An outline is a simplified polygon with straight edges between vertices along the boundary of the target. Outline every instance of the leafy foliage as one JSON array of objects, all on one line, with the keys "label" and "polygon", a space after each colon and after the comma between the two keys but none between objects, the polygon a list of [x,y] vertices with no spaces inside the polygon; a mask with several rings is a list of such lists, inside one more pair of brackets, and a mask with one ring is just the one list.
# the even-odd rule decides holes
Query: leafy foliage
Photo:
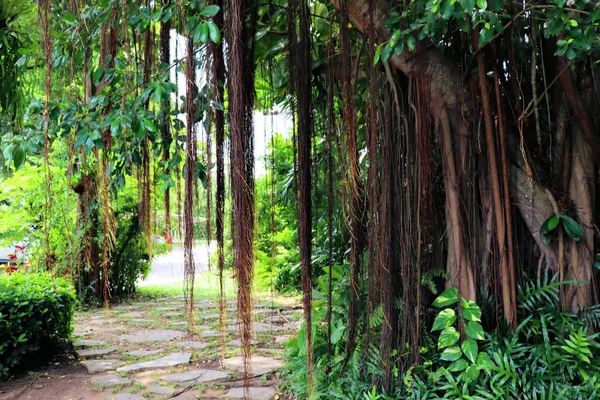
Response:
[{"label": "leafy foliage", "polygon": [[76,299],[72,285],[66,279],[53,277],[49,274],[24,274],[19,272],[0,276],[0,378],[5,378],[25,361],[35,356],[44,357],[51,355],[56,346],[65,344],[68,340],[72,330],[71,323]]}]

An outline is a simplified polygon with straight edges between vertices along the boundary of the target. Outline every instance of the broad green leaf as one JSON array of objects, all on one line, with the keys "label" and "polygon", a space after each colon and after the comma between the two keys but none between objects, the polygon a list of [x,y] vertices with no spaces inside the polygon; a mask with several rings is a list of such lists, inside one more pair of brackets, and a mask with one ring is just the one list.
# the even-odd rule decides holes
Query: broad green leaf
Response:
[{"label": "broad green leaf", "polygon": [[477,364],[473,364],[469,366],[468,366],[461,375],[462,376],[463,376],[465,381],[468,382],[472,382],[476,380],[479,376],[480,372],[480,368]]},{"label": "broad green leaf", "polygon": [[217,44],[220,43],[221,39],[221,34],[216,24],[210,21],[207,24],[209,32],[209,36],[210,40]]},{"label": "broad green leaf", "polygon": [[449,347],[455,345],[458,341],[460,337],[460,333],[453,326],[449,326],[442,331],[438,340],[438,349]]},{"label": "broad green leaf", "polygon": [[454,361],[459,359],[462,355],[461,349],[457,346],[452,346],[445,349],[440,356],[440,359],[446,361]]},{"label": "broad green leaf", "polygon": [[454,309],[443,309],[438,315],[435,320],[433,324],[432,331],[442,330],[452,325],[456,320],[456,315]]},{"label": "broad green leaf", "polygon": [[480,352],[477,357],[476,362],[479,367],[483,369],[488,373],[492,373],[491,372],[494,367],[494,364],[488,354],[484,352]]},{"label": "broad green leaf", "polygon": [[219,6],[215,5],[210,5],[206,7],[205,7],[200,14],[201,16],[211,18],[209,17],[214,17],[219,11],[220,10]]},{"label": "broad green leaf", "polygon": [[468,337],[477,340],[483,340],[484,338],[484,332],[482,327],[480,323],[475,321],[469,321],[467,325],[466,326],[465,331]]},{"label": "broad green leaf", "polygon": [[449,365],[447,369],[452,372],[459,372],[465,370],[468,366],[468,364],[466,360],[462,358],[460,358]]},{"label": "broad green leaf", "polygon": [[478,352],[478,345],[476,341],[472,339],[468,339],[463,342],[461,346],[462,350],[465,355],[470,361],[474,363],[476,360]]},{"label": "broad green leaf", "polygon": [[548,220],[547,229],[550,231],[554,230],[558,225],[560,221],[560,216],[558,215],[552,215]]},{"label": "broad green leaf", "polygon": [[377,64],[379,62],[381,55],[381,46],[377,46],[374,57],[373,64]]},{"label": "broad green leaf", "polygon": [[25,160],[25,151],[22,146],[17,146],[14,152],[13,159],[14,166],[16,170],[20,169],[24,164]]},{"label": "broad green leaf", "polygon": [[153,121],[149,119],[144,119],[143,122],[144,125],[147,130],[151,132],[157,132],[157,129]]},{"label": "broad green leaf", "polygon": [[481,321],[482,313],[480,307],[476,303],[471,300],[466,299],[461,297],[461,314],[464,319],[471,321]]},{"label": "broad green leaf", "polygon": [[471,14],[475,5],[475,0],[460,0],[460,3],[462,7],[465,11],[466,13]]},{"label": "broad green leaf", "polygon": [[477,5],[479,8],[484,10],[487,9],[487,1],[485,0],[477,0]]},{"label": "broad green leaf", "polygon": [[576,241],[579,241],[583,235],[583,230],[580,224],[576,222],[573,218],[565,214],[561,214],[560,218],[561,218],[565,231],[570,238]]},{"label": "broad green leaf", "polygon": [[440,308],[445,307],[453,304],[457,302],[458,296],[458,288],[450,288],[446,290],[440,295],[439,295],[433,303],[433,307]]},{"label": "broad green leaf", "polygon": [[202,43],[206,43],[207,42],[209,37],[209,32],[208,25],[209,24],[205,23],[203,24],[202,24],[199,37],[199,41]]},{"label": "broad green leaf", "polygon": [[95,71],[93,77],[95,82],[97,83],[101,80],[104,73],[104,72],[103,68],[99,66]]}]

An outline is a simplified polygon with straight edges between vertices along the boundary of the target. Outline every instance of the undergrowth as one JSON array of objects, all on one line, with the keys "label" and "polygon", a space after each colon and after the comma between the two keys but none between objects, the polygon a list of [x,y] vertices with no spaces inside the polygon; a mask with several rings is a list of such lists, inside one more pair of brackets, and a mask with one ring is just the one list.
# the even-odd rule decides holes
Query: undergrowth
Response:
[{"label": "undergrowth", "polygon": [[[591,399],[600,397],[600,345],[596,331],[600,326],[600,305],[593,306],[575,315],[560,311],[560,287],[576,282],[557,282],[556,278],[546,278],[532,282],[518,290],[519,324],[513,331],[503,326],[491,332],[485,332],[481,323],[481,310],[475,303],[459,297],[457,289],[450,289],[438,296],[433,306],[440,309],[432,327],[423,330],[424,345],[421,349],[422,360],[420,364],[401,369],[403,358],[408,349],[393,350],[395,385],[394,391],[386,393],[379,385],[382,372],[377,333],[383,321],[381,309],[377,309],[370,317],[370,330],[362,320],[362,338],[346,365],[345,316],[348,302],[343,287],[347,281],[342,268],[335,268],[332,344],[332,356],[327,353],[327,324],[314,324],[315,379],[311,399],[354,399],[377,400],[400,399]],[[287,364],[285,388],[299,399],[308,398],[305,359],[305,326],[296,338],[290,342],[286,351]],[[315,297],[315,321],[326,321],[326,304],[322,279],[321,290]]]}]

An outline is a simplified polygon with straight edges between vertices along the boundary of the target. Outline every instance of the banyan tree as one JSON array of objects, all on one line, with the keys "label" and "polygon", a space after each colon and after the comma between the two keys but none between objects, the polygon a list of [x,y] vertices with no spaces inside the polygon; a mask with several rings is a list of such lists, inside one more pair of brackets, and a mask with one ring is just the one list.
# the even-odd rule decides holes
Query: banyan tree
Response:
[{"label": "banyan tree", "polygon": [[[460,297],[477,303],[484,311],[485,328],[519,326],[517,288],[552,275],[560,283],[560,308],[577,315],[597,303],[598,193],[600,141],[600,6],[593,0],[510,1],[500,0],[331,0],[220,1],[40,0],[38,5],[47,74],[45,116],[45,163],[54,140],[69,144],[69,164],[79,178],[69,182],[79,197],[78,222],[84,231],[79,261],[82,283],[95,285],[106,302],[111,294],[111,259],[116,256],[114,203],[128,176],[137,178],[137,228],[150,238],[157,220],[156,203],[164,204],[166,231],[178,231],[185,237],[186,291],[193,312],[194,270],[194,218],[201,204],[208,212],[207,235],[215,229],[218,274],[231,267],[237,282],[237,301],[247,380],[251,377],[252,295],[256,214],[253,110],[277,103],[293,118],[293,186],[305,321],[307,326],[328,326],[328,350],[331,354],[332,326],[331,311],[321,320],[312,313],[312,293],[320,276],[328,279],[328,309],[332,308],[332,272],[341,264],[349,276],[345,289],[349,300],[345,323],[346,365],[354,353],[362,350],[363,337],[379,341],[382,375],[373,382],[389,390],[394,384],[394,369],[419,363],[423,334],[435,316],[430,306],[438,290],[457,287]],[[306,355],[309,393],[313,374],[313,329],[305,329]],[[374,331],[368,321],[380,317],[383,323]],[[181,220],[171,225],[175,208]],[[334,251],[335,242],[342,242],[342,252]],[[73,84],[51,86],[56,81]]]}]

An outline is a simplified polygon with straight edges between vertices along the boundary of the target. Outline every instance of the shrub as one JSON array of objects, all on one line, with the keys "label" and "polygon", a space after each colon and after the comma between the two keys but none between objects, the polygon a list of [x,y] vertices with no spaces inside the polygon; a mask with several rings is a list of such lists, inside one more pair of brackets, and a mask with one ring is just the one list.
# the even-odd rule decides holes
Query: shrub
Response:
[{"label": "shrub", "polygon": [[72,330],[71,323],[76,299],[73,287],[68,281],[62,278],[54,278],[48,274],[31,274],[16,273],[0,276],[0,378],[6,378],[10,372],[22,364],[26,357],[43,350],[45,355],[52,354],[51,350],[67,342]]}]

